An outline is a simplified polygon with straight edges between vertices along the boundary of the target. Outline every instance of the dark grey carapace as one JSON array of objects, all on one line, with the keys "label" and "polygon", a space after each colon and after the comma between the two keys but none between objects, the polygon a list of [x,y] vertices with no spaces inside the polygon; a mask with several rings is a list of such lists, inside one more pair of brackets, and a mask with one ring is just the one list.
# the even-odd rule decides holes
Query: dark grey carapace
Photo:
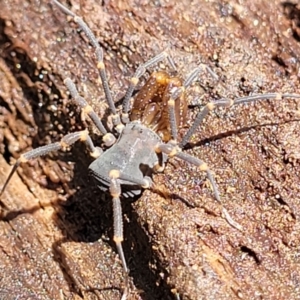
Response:
[{"label": "dark grey carapace", "polygon": [[155,167],[155,166],[163,164],[166,159],[166,155],[163,156],[153,151],[157,145],[162,144],[161,138],[153,131],[144,125],[139,121],[133,121],[133,122],[126,124],[115,144],[104,152],[104,153],[89,166],[92,175],[96,180],[100,189],[106,191],[109,189],[111,180],[108,176],[112,170],[117,170],[123,175],[119,180],[122,189],[121,194],[126,197],[133,197],[141,193],[141,187],[146,177],[151,183],[151,176]]},{"label": "dark grey carapace", "polygon": [[[125,291],[121,299],[125,300],[129,291],[128,270],[122,247],[123,233],[122,211],[120,197],[132,197],[140,194],[143,188],[150,188],[152,183],[151,176],[153,172],[163,171],[167,159],[174,157],[184,160],[197,166],[200,171],[206,172],[214,192],[217,201],[221,202],[217,186],[213,176],[207,164],[199,159],[183,152],[182,150],[208,113],[218,107],[229,107],[234,105],[267,99],[300,98],[299,94],[282,94],[270,93],[238,98],[233,100],[223,99],[209,103],[198,112],[193,124],[188,130],[179,143],[177,139],[177,131],[185,122],[187,111],[187,104],[185,98],[185,91],[195,80],[201,72],[207,72],[218,81],[217,75],[209,67],[202,65],[192,71],[185,80],[171,76],[165,72],[156,72],[151,74],[148,80],[135,97],[131,108],[130,105],[132,96],[140,77],[144,75],[148,68],[163,60],[167,60],[171,68],[176,71],[175,63],[165,51],[161,53],[140,66],[131,79],[123,100],[122,109],[120,113],[116,109],[109,86],[103,61],[103,52],[95,36],[84,21],[56,0],[51,1],[66,14],[71,16],[88,38],[90,43],[94,47],[97,60],[97,67],[114,125],[113,133],[108,132],[99,117],[85,99],[80,96],[74,83],[68,77],[64,80],[75,104],[92,120],[102,136],[103,145],[106,150],[94,146],[87,130],[68,134],[59,141],[30,151],[21,155],[12,169],[1,191],[1,196],[20,163],[72,145],[77,141],[81,141],[85,143],[90,153],[96,160],[88,167],[101,190],[109,191],[113,204],[114,239],[125,273]],[[223,206],[223,214],[228,223],[239,230],[244,229],[232,219],[226,209]]]}]

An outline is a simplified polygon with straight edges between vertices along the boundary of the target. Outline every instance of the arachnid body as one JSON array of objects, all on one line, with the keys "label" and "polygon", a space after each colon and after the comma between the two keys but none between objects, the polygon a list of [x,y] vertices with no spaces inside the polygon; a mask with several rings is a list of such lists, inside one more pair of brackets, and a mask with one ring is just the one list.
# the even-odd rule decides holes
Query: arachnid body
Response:
[{"label": "arachnid body", "polygon": [[[169,59],[166,53],[162,53],[140,67],[132,79],[123,104],[123,112],[120,120],[111,98],[102,58],[102,52],[88,28],[82,20],[63,7],[56,3],[80,25],[87,34],[96,51],[100,75],[114,122],[117,141],[113,135],[107,132],[101,121],[82,97],[78,95],[75,85],[69,78],[65,82],[75,102],[92,120],[103,136],[103,143],[108,149],[103,153],[93,145],[87,131],[78,132],[67,135],[59,142],[36,149],[22,155],[10,174],[2,192],[20,162],[26,162],[27,160],[70,145],[79,140],[85,142],[92,155],[96,158],[90,168],[101,189],[109,190],[114,202],[114,237],[125,272],[129,272],[121,245],[123,239],[122,224],[122,216],[120,204],[120,195],[131,197],[140,193],[142,188],[151,188],[151,172],[162,170],[167,158],[175,156],[198,166],[200,170],[206,172],[212,184],[217,200],[220,200],[217,187],[207,165],[199,159],[186,154],[181,151],[206,115],[216,107],[229,106],[266,98],[280,98],[280,94],[272,94],[252,96],[237,99],[233,101],[224,99],[208,104],[198,115],[194,124],[181,141],[177,144],[177,129],[181,124],[186,116],[186,105],[184,101],[180,102],[184,95],[184,91],[197,76],[201,72],[205,70],[205,66],[198,67],[183,83],[174,78],[176,84],[172,85],[173,78],[169,77],[164,74],[153,75],[146,85],[148,91],[153,79],[155,88],[153,94],[138,93],[131,110],[129,106],[129,101],[138,80],[148,67],[164,59]],[[230,217],[224,208],[224,214],[228,222],[241,229]],[[299,95],[286,94],[282,97],[290,97],[299,98]],[[170,60],[171,67],[174,64]],[[161,84],[161,92],[158,85]]]}]

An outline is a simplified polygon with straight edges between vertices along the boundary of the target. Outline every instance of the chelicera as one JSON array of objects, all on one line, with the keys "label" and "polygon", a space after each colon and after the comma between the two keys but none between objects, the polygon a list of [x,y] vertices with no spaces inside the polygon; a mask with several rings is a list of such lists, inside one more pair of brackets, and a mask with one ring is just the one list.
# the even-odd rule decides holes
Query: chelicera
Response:
[{"label": "chelicera", "polygon": [[[167,52],[163,52],[139,66],[132,78],[124,97],[121,114],[116,109],[107,78],[103,58],[103,52],[95,36],[84,21],[56,0],[52,0],[64,13],[72,17],[85,34],[94,48],[97,59],[97,66],[108,106],[110,110],[114,126],[113,134],[107,131],[100,118],[84,98],[80,96],[74,83],[70,78],[65,78],[65,84],[71,95],[74,102],[90,118],[102,135],[103,149],[95,146],[87,130],[67,134],[60,141],[34,149],[21,155],[12,169],[0,193],[3,193],[12,176],[20,164],[48,153],[66,148],[78,141],[85,143],[94,160],[89,167],[90,173],[96,180],[100,189],[109,192],[112,198],[113,206],[114,241],[125,272],[126,288],[122,299],[125,299],[129,289],[128,276],[129,271],[122,247],[123,233],[121,198],[133,197],[140,194],[143,189],[151,188],[152,182],[151,176],[153,172],[162,172],[168,159],[175,157],[197,166],[199,170],[206,173],[212,187],[216,200],[221,202],[216,182],[207,164],[201,160],[182,151],[207,114],[218,107],[225,107],[267,99],[300,98],[298,94],[281,94],[273,93],[253,95],[232,100],[223,98],[209,103],[198,112],[193,124],[179,142],[177,138],[177,131],[185,122],[187,111],[187,102],[185,98],[185,91],[195,80],[201,72],[208,72],[214,79],[219,79],[209,67],[202,65],[192,71],[184,81],[165,72],[156,72],[152,74],[146,83],[134,98],[131,106],[134,91],[140,79],[148,68],[166,59],[173,70],[176,66]],[[223,214],[228,223],[239,230],[244,229],[231,218],[227,210],[223,207]]]}]

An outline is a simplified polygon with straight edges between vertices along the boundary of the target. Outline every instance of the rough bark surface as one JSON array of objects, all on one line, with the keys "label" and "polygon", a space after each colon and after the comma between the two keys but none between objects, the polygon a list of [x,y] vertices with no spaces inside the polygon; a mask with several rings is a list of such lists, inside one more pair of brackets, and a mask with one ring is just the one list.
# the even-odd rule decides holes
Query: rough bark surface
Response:
[{"label": "rough bark surface", "polygon": [[[215,200],[207,180],[194,166],[172,158],[163,173],[154,176],[155,186],[135,201],[123,201],[125,234],[124,251],[130,268],[131,292],[129,299],[300,299],[300,213],[300,122],[300,101],[283,99],[238,106],[230,110],[219,110],[208,116],[185,151],[205,161],[214,172],[224,205],[234,219],[244,227],[242,233],[228,225],[221,214],[221,207]],[[111,1],[71,0],[64,4],[83,17],[96,35],[105,53],[105,63],[116,102],[122,98],[130,76],[139,64],[168,48],[183,78],[199,63],[208,64],[221,79],[216,83],[208,74],[203,74],[191,89],[187,100],[192,106],[223,97],[232,98],[256,93],[279,92],[299,93],[300,23],[300,8],[295,1],[222,1],[218,0],[200,1]],[[99,191],[86,172],[91,159],[82,145],[78,144],[68,152],[55,153],[20,166],[0,200],[10,209],[2,214],[0,225],[0,299],[120,299],[124,284],[122,268],[112,239],[112,212],[110,198]],[[49,1],[0,0],[0,186],[4,184],[13,163],[21,153],[59,139],[65,134],[84,128],[86,124],[67,96],[63,81],[68,75],[75,81],[80,91],[101,116],[107,114],[103,92],[98,82],[93,49],[73,22]],[[191,125],[199,107],[190,108],[186,127]]]}]

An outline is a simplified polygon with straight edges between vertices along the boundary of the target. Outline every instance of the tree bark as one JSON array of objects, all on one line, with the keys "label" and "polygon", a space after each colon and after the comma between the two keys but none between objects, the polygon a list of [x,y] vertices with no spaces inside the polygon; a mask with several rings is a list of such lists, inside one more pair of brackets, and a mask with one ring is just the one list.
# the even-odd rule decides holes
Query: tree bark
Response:
[{"label": "tree bark", "polygon": [[[207,179],[197,168],[175,158],[170,159],[164,172],[154,176],[154,187],[134,201],[123,200],[125,236],[123,246],[130,271],[131,291],[128,299],[250,299],[299,299],[300,266],[299,262],[300,150],[299,99],[283,99],[262,101],[212,112],[199,128],[184,151],[206,162],[215,175],[223,205],[243,228],[243,232],[231,227],[222,216],[222,207],[215,199]],[[249,1],[102,1],[65,1],[73,12],[83,17],[104,49],[104,59],[115,101],[120,104],[130,77],[141,63],[167,49],[174,60],[180,75],[183,79],[200,63],[208,65],[220,78],[217,82],[208,74],[202,74],[197,82],[188,90],[186,99],[190,106],[187,124],[180,132],[181,136],[192,124],[199,107],[219,98],[233,98],[262,93],[299,93],[299,25],[300,7],[290,2],[253,0]],[[88,175],[88,165],[92,161],[83,145],[77,144],[69,151],[54,153],[22,165],[13,177],[0,200],[9,208],[1,214],[0,230],[0,299],[120,299],[124,286],[124,275],[112,238],[112,211],[110,197],[100,192]],[[0,0],[0,187],[4,183],[15,160],[26,151],[58,140],[67,133],[84,129],[87,123],[68,97],[63,81],[68,76],[74,80],[80,92],[101,116],[107,117],[107,108],[102,87],[99,82],[93,49],[75,24],[50,1]],[[169,68],[165,62],[149,71]],[[101,141],[94,132],[95,143]]]}]

